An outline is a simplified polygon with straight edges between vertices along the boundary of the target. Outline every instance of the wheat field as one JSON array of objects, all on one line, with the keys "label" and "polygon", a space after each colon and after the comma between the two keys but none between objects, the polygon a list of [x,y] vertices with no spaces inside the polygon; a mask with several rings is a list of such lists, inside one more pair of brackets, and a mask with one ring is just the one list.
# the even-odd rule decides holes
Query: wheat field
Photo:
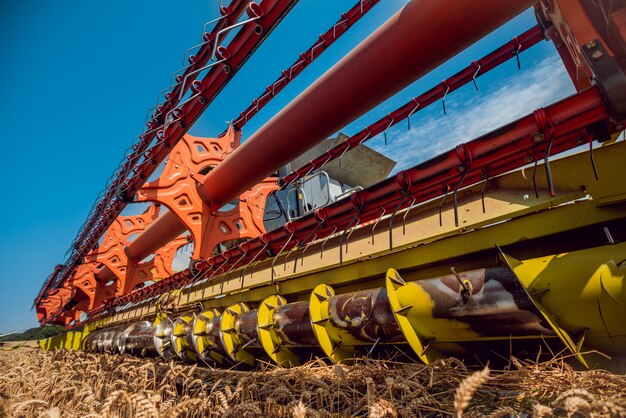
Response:
[{"label": "wheat field", "polygon": [[540,364],[526,363],[512,358],[510,370],[491,370],[487,367],[469,369],[461,362],[452,358],[438,361],[429,366],[413,363],[364,359],[351,366],[328,365],[318,360],[296,368],[286,369],[266,365],[255,371],[220,370],[152,359],[66,351],[50,352],[25,347],[0,353],[0,416],[7,417],[332,417],[372,417],[488,416],[492,417],[529,416],[605,417],[626,416],[626,377],[603,371],[576,371],[562,357]]}]

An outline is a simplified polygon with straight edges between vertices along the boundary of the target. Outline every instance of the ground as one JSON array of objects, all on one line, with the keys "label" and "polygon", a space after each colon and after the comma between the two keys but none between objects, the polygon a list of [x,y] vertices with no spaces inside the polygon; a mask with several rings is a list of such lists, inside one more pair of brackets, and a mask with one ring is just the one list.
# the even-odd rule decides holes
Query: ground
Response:
[{"label": "ground", "polygon": [[599,370],[589,371],[574,370],[564,358],[557,358],[542,364],[524,363],[512,358],[509,370],[498,371],[480,367],[470,369],[457,359],[440,360],[429,366],[385,360],[362,359],[350,366],[328,365],[318,360],[289,370],[266,365],[255,371],[221,370],[153,359],[64,351],[48,352],[26,346],[0,352],[0,416],[13,417],[291,417],[359,417],[466,416],[626,416],[626,377]]}]

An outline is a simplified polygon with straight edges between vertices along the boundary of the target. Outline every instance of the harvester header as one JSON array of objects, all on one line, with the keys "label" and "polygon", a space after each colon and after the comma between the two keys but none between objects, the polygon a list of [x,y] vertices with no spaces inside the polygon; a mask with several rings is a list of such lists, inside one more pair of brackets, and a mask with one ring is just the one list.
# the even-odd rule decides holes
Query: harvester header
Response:
[{"label": "harvester header", "polygon": [[[233,118],[226,131],[199,138],[186,133],[296,3],[292,0],[233,1],[203,27],[202,42],[185,52],[186,67],[178,70],[149,113],[144,128],[97,201],[71,247],[67,261],[55,267],[35,301],[40,324],[62,324],[80,332],[83,349],[147,355],[228,366],[270,361],[287,367],[317,356],[342,363],[359,356],[398,351],[426,364],[447,355],[486,357],[567,350],[589,368],[626,352],[626,300],[624,273],[626,269],[625,143],[618,140],[626,115],[626,2],[571,0],[527,0],[491,1],[411,0],[248,138],[241,139],[247,122],[374,7],[390,7],[376,0],[359,0],[273,80],[249,106]],[[395,162],[365,143],[377,137],[394,146],[388,130],[399,123],[419,132],[418,113],[431,106],[441,106],[445,118],[447,96],[464,87],[478,90],[480,77],[503,64],[521,67],[520,57],[541,42],[552,42],[577,92],[408,168],[393,173]],[[411,92],[405,103],[352,135],[328,138],[530,7],[535,11],[536,24],[423,92]],[[141,214],[125,215],[121,211],[140,202],[147,206]]]}]

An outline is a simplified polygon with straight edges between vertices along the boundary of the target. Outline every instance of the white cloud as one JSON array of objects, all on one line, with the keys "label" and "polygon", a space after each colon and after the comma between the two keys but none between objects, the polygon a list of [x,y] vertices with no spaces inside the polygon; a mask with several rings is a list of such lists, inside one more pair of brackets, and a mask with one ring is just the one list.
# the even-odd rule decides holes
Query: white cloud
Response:
[{"label": "white cloud", "polygon": [[442,114],[440,107],[434,111],[438,104],[434,104],[422,115],[416,114],[411,121],[412,130],[401,132],[401,127],[394,128],[389,134],[389,146],[377,144],[373,147],[397,161],[396,170],[406,169],[452,148],[456,145],[473,139],[500,127],[525,115],[539,108],[550,104],[575,92],[574,88],[558,56],[554,55],[540,62],[532,68],[519,74],[492,82],[487,95],[470,93],[466,90],[454,92],[446,100],[447,115]]}]

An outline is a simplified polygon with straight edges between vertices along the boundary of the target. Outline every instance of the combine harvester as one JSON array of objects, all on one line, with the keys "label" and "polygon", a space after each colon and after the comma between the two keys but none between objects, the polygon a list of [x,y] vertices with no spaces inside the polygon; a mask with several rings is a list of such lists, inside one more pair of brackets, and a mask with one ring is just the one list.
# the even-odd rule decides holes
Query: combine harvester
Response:
[{"label": "combine harvester", "polygon": [[[44,348],[68,347],[144,355],[229,367],[266,361],[289,367],[318,356],[340,363],[359,356],[402,354],[428,364],[445,355],[492,359],[566,352],[587,367],[619,363],[626,352],[626,141],[617,141],[626,113],[626,1],[580,0],[466,0],[462,8],[453,0],[412,0],[240,145],[243,126],[379,1],[360,0],[273,82],[216,138],[193,137],[185,133],[297,1],[293,0],[231,1],[203,31],[202,43],[187,52],[188,65],[175,74],[134,145],[100,197],[72,245],[69,258],[49,276],[34,303],[41,324],[63,324],[74,331],[41,343]],[[577,93],[390,177],[394,163],[363,144],[398,123],[410,124],[412,115],[433,104],[445,107],[445,96],[463,86],[477,86],[476,79],[506,61],[519,64],[519,55],[543,40],[553,42],[576,88]],[[537,25],[350,137],[326,138],[531,6],[535,10]],[[188,268],[176,273],[171,265],[179,249],[193,247]],[[136,202],[153,203],[142,215],[122,216],[120,211]],[[157,180],[147,181],[163,163],[163,169]]]}]

